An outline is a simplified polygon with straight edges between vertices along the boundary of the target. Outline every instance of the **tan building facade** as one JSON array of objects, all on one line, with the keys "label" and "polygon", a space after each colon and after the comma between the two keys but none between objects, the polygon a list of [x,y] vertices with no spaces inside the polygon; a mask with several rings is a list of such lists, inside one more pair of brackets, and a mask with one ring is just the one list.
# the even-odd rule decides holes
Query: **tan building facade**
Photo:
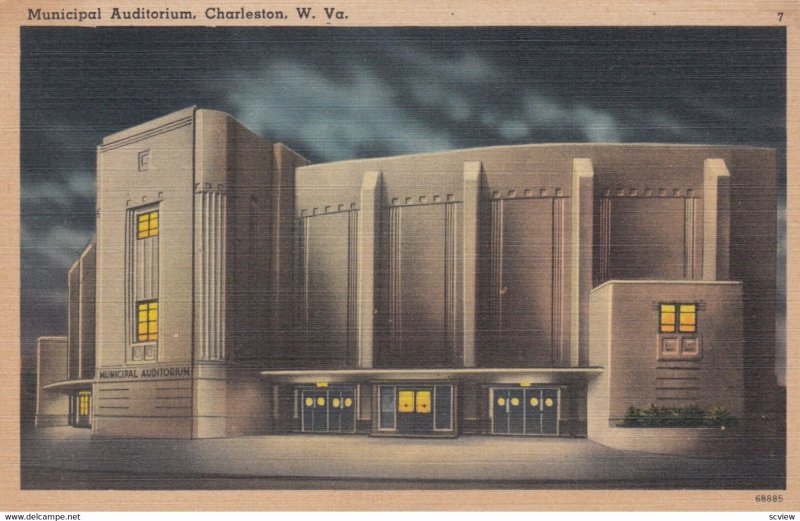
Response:
[{"label": "tan building facade", "polygon": [[86,428],[91,427],[92,411],[92,390],[95,373],[95,338],[96,295],[95,291],[96,273],[96,249],[93,239],[85,248],[68,272],[67,337],[40,337],[37,347],[37,409],[35,422],[37,426],[60,425],[69,425]]},{"label": "tan building facade", "polygon": [[[92,433],[101,436],[202,438],[292,432],[428,436],[472,434],[588,436],[601,441],[614,436],[629,409],[650,406],[722,409],[746,424],[764,411],[774,386],[777,208],[775,152],[764,148],[680,145],[517,145],[313,165],[284,146],[260,139],[224,113],[191,108],[107,137],[98,148],[98,208],[96,258],[81,258],[80,279],[96,285],[96,313],[82,319],[82,340],[69,335],[69,353],[92,370]],[[70,272],[70,328],[74,302],[88,310],[87,293],[72,295],[74,273]],[[94,344],[94,358],[70,346]],[[68,388],[85,376],[70,373],[62,387]]]},{"label": "tan building facade", "polygon": [[69,397],[56,391],[44,389],[51,384],[68,380],[67,362],[68,356],[66,337],[39,337],[37,344],[37,389],[35,419],[35,427],[47,427],[68,425],[69,419]]}]

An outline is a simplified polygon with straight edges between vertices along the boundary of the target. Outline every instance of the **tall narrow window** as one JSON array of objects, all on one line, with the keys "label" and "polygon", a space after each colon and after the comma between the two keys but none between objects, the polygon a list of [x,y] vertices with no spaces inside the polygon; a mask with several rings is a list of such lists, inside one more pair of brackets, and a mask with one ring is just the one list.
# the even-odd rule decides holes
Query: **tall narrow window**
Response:
[{"label": "tall narrow window", "polygon": [[137,239],[143,239],[151,237],[158,236],[159,232],[158,223],[159,212],[157,210],[140,214],[137,216]]},{"label": "tall narrow window", "polygon": [[139,342],[154,341],[158,339],[158,302],[154,300],[150,301],[142,302],[137,302],[137,333],[136,337]]},{"label": "tall narrow window", "polygon": [[162,216],[158,205],[151,204],[146,206],[128,209],[127,217],[128,231],[126,265],[127,307],[127,328],[130,346],[125,361],[134,362],[154,361],[158,359],[159,311],[159,290],[160,228]]},{"label": "tall narrow window", "polygon": [[380,418],[379,429],[387,429],[391,430],[395,429],[395,412],[396,402],[395,387],[391,386],[380,386],[380,390],[379,394],[380,398]]},{"label": "tall narrow window", "polygon": [[452,402],[451,404],[452,386],[435,386],[435,404],[434,409],[435,417],[434,430],[452,430]]},{"label": "tall narrow window", "polygon": [[89,404],[90,392],[79,392],[79,416],[89,416]]}]

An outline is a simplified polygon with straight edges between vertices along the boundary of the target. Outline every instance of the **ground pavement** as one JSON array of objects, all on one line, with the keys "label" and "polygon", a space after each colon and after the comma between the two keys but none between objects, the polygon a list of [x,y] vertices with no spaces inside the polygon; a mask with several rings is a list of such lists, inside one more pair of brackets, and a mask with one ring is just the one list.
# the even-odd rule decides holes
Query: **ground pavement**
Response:
[{"label": "ground pavement", "polygon": [[[471,436],[449,439],[380,438],[361,435],[284,435],[192,440],[92,438],[88,430],[63,427],[36,430],[22,437],[23,488],[69,488],[67,482],[84,483],[86,488],[95,488],[91,483],[98,480],[109,488],[157,488],[169,477],[176,489],[195,480],[210,480],[221,488],[234,488],[236,479],[243,488],[297,488],[362,487],[363,483],[376,488],[413,488],[415,483],[466,488],[518,487],[523,488],[549,487],[700,488],[784,488],[785,476],[783,458],[695,458],[650,454],[612,449],[586,439]],[[79,479],[82,475],[95,477],[89,481]]]}]

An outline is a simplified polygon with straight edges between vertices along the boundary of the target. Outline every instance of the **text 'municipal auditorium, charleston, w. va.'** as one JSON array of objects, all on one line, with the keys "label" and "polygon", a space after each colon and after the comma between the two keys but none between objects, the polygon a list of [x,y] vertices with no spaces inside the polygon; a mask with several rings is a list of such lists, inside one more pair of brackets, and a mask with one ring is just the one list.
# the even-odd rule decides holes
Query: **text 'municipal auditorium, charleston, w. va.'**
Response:
[{"label": "text 'municipal auditorium, charleston, w. va.'", "polygon": [[[71,424],[90,427],[93,435],[115,437],[203,438],[292,432],[405,436],[514,435],[587,437],[605,444],[681,452],[725,436],[747,437],[775,419],[777,191],[775,150],[755,147],[652,144],[559,144],[500,146],[312,165],[287,147],[259,137],[222,112],[189,108],[106,137],[97,149],[97,234],[68,273],[68,335],[39,338],[36,423],[41,427]],[[643,436],[644,429],[623,427],[626,414],[654,405],[666,410],[722,411],[737,420],[736,427],[681,429],[681,436]]]}]

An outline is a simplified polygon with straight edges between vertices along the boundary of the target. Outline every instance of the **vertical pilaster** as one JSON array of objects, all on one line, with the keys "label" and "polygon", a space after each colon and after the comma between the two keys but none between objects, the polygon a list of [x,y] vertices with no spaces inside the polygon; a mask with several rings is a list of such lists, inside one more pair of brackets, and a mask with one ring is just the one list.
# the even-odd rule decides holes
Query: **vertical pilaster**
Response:
[{"label": "vertical pilaster", "polygon": [[380,216],[381,172],[377,171],[371,171],[364,174],[361,188],[358,230],[358,241],[357,296],[357,336],[358,368],[369,368],[373,367],[375,298],[375,267],[377,238],[379,230],[378,225]]},{"label": "vertical pilaster", "polygon": [[195,193],[196,209],[195,242],[199,247],[195,278],[195,314],[196,336],[197,342],[195,356],[195,360],[225,360],[225,311],[226,299],[224,282],[226,270],[226,197],[223,191],[207,189]]},{"label": "vertical pilaster", "polygon": [[483,171],[481,162],[464,162],[463,185],[463,327],[463,367],[476,367],[476,322],[477,290],[478,228],[478,212],[481,182]]},{"label": "vertical pilaster", "polygon": [[575,158],[573,162],[571,205],[571,213],[570,314],[570,366],[586,365],[588,357],[589,295],[592,286],[593,244],[593,181],[594,173],[591,159]]},{"label": "vertical pilaster", "polygon": [[716,280],[727,280],[729,276],[730,212],[730,174],[723,159],[712,158],[704,160],[703,224],[703,280],[711,281]]},{"label": "vertical pilaster", "polygon": [[695,279],[695,262],[696,252],[695,243],[696,245],[695,236],[696,221],[695,214],[695,198],[691,196],[684,198],[684,278],[688,280]]},{"label": "vertical pilaster", "polygon": [[552,247],[551,300],[552,304],[551,317],[552,363],[554,367],[561,367],[570,364],[570,355],[564,341],[566,334],[564,321],[565,311],[565,304],[567,291],[565,267],[566,263],[565,252],[565,234],[566,206],[564,197],[553,197],[552,202]]}]

